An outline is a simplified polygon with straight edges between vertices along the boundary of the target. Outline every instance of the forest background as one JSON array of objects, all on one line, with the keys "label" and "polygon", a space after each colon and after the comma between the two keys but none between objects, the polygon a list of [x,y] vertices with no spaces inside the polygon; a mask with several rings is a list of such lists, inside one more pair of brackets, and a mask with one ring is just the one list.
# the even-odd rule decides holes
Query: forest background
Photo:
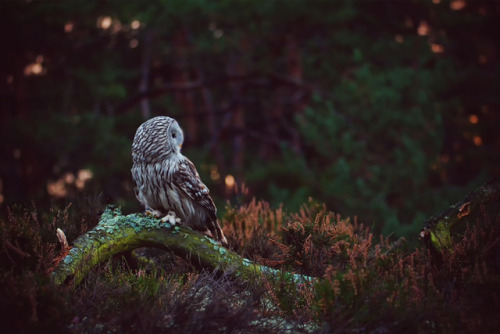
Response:
[{"label": "forest background", "polygon": [[227,201],[239,202],[234,185],[246,184],[250,195],[293,211],[311,197],[344,216],[354,216],[383,234],[401,236],[416,235],[426,217],[434,215],[489,178],[500,176],[500,138],[498,134],[500,87],[499,45],[500,7],[497,1],[187,1],[168,0],[162,1],[0,1],[1,40],[4,45],[0,54],[0,203],[2,216],[10,205],[35,203],[40,211],[100,196],[105,202],[119,204],[125,212],[142,211],[134,196],[130,172],[131,160],[130,146],[136,129],[144,120],[161,114],[176,118],[185,132],[184,154],[194,162],[222,212]]}]

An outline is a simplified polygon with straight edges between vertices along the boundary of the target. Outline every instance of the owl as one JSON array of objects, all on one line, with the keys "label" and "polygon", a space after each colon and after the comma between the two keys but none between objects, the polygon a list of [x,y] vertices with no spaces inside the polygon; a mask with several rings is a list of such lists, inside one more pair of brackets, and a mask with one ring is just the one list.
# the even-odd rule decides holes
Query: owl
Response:
[{"label": "owl", "polygon": [[[227,242],[216,216],[216,208],[207,188],[202,181],[193,163],[180,152],[184,140],[183,133],[177,121],[172,118],[164,116],[159,116],[144,122],[137,130],[133,141],[132,150],[133,165],[131,171],[135,187],[136,198],[145,206],[146,211],[158,217],[163,217],[171,216],[171,210],[185,224],[193,229],[201,232],[226,246]],[[170,222],[175,222],[170,218]]]}]

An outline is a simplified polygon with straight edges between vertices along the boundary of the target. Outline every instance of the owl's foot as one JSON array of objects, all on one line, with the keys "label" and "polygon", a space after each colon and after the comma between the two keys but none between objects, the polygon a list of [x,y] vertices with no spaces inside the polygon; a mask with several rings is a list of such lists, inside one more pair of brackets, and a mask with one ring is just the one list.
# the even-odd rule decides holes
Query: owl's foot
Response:
[{"label": "owl's foot", "polygon": [[146,208],[145,213],[147,216],[151,216],[157,218],[158,218],[162,217],[162,213],[160,211],[151,209],[147,209]]},{"label": "owl's foot", "polygon": [[176,218],[175,212],[171,211],[169,211],[167,215],[162,218],[161,221],[164,223],[169,223],[173,226],[175,226],[177,224],[181,224],[181,219],[177,217]]}]

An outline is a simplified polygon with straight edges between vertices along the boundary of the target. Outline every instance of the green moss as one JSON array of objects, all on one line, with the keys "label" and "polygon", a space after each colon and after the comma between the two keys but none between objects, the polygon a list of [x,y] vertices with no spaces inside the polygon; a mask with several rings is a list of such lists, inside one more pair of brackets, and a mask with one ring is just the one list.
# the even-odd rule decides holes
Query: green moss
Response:
[{"label": "green moss", "polygon": [[431,236],[431,240],[434,245],[437,249],[441,249],[452,250],[452,241],[450,231],[449,222],[446,220],[442,220],[437,222],[437,223],[434,227],[430,232]]}]

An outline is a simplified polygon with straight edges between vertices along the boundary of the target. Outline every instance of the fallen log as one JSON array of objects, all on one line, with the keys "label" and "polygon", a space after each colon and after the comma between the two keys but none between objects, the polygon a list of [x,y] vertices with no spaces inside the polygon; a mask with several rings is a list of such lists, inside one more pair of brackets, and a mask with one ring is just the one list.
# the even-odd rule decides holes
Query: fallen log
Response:
[{"label": "fallen log", "polygon": [[500,182],[490,182],[476,189],[463,199],[452,205],[446,210],[437,216],[429,218],[424,224],[424,228],[420,231],[420,237],[428,246],[432,251],[439,254],[444,251],[452,252],[454,243],[462,238],[468,226],[472,226],[490,218],[487,217],[498,217],[500,214]]},{"label": "fallen log", "polygon": [[279,275],[285,275],[298,284],[312,282],[317,278],[291,273],[283,273],[272,268],[255,263],[222,246],[212,239],[202,235],[183,225],[174,224],[176,219],[164,222],[157,218],[136,213],[123,216],[120,209],[110,206],[103,213],[97,226],[90,231],[77,238],[72,247],[56,266],[51,275],[54,282],[59,285],[69,281],[75,285],[79,284],[90,271],[97,265],[117,255],[126,253],[138,248],[147,247],[153,247],[170,251],[176,255],[186,259],[197,268],[203,268],[228,273],[233,276],[247,281],[260,276],[275,277]]}]

